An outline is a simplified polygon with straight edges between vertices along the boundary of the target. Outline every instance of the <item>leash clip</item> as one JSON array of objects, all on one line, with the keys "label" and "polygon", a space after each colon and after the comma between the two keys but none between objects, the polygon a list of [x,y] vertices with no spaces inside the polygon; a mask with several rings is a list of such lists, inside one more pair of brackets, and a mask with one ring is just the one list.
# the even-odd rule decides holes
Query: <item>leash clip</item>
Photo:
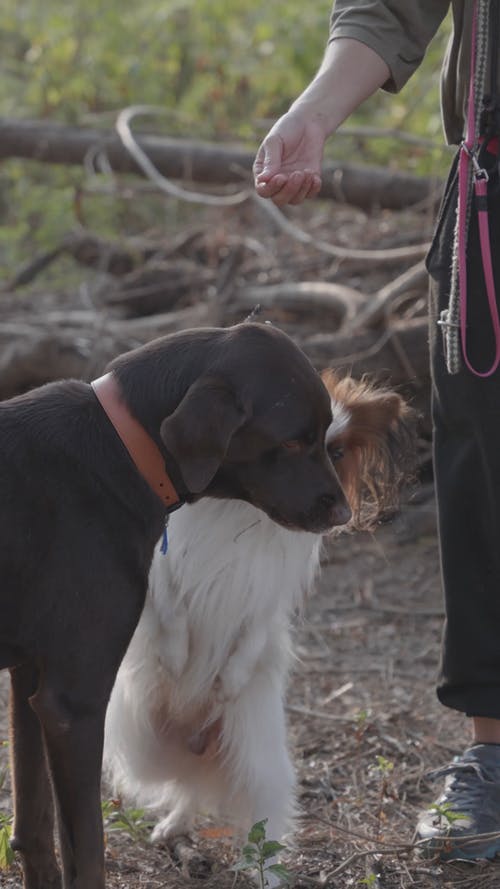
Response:
[{"label": "leash clip", "polygon": [[472,164],[474,179],[479,180],[489,181],[489,175],[486,169],[480,166],[478,159],[477,151],[467,145],[466,141],[464,139],[461,144],[461,148],[467,155]]},{"label": "leash clip", "polygon": [[443,309],[440,313],[439,319],[437,321],[437,325],[443,328],[460,328],[460,324],[457,322],[453,322],[449,320],[449,309]]}]

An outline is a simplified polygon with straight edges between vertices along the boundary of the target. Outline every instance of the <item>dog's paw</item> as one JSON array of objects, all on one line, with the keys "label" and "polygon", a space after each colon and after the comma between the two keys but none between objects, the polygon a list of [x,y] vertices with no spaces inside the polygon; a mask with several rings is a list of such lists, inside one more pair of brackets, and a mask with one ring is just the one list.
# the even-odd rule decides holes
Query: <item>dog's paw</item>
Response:
[{"label": "dog's paw", "polygon": [[150,836],[150,843],[157,845],[171,845],[176,838],[181,837],[188,837],[192,828],[192,818],[187,814],[174,811],[166,817],[158,822],[155,826]]}]

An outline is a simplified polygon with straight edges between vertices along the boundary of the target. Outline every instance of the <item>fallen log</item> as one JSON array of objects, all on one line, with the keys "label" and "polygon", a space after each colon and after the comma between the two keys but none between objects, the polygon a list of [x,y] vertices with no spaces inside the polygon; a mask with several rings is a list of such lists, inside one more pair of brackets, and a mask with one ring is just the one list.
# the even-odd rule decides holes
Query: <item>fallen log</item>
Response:
[{"label": "fallen log", "polygon": [[[0,118],[0,158],[24,158],[52,164],[81,165],[93,158],[97,162],[100,152],[115,173],[142,173],[114,130],[70,126],[50,121]],[[240,187],[250,179],[254,152],[238,146],[148,135],[136,135],[137,142],[161,174],[172,179],[200,183],[210,186],[233,185]],[[426,200],[436,189],[438,182],[431,177],[420,177],[383,168],[349,164],[327,163],[323,169],[323,184],[320,197],[347,203],[366,209],[377,207],[388,209],[401,209]]]},{"label": "fallen log", "polygon": [[230,320],[235,322],[248,314],[257,306],[271,311],[277,322],[282,315],[290,321],[309,323],[319,322],[333,331],[342,325],[355,321],[358,312],[362,311],[366,302],[365,295],[351,287],[333,282],[309,281],[291,281],[265,286],[250,286],[239,289],[232,297],[231,302],[226,305],[226,313]]},{"label": "fallen log", "polygon": [[[100,372],[106,363],[119,353],[159,336],[194,326],[206,326],[219,322],[211,305],[200,303],[195,306],[177,311],[131,319],[119,319],[91,311],[53,311],[34,321],[22,318],[4,322],[0,330],[0,399],[52,380],[70,377],[88,379]],[[317,368],[336,367],[348,368],[355,376],[375,375],[395,385],[406,385],[419,389],[427,387],[429,378],[427,341],[428,333],[427,319],[418,319],[392,322],[385,331],[364,330],[360,332],[305,335],[301,323],[282,325],[302,347]]]},{"label": "fallen log", "polygon": [[103,297],[103,301],[111,308],[118,308],[129,317],[151,315],[159,312],[163,312],[202,300],[208,286],[216,278],[213,270],[188,260],[178,260],[174,262],[161,262],[151,263],[122,278],[117,286]]},{"label": "fallen log", "polygon": [[79,311],[73,312],[51,312],[33,322],[22,319],[2,323],[0,330],[0,399],[5,399],[32,388],[58,379],[71,378],[89,380],[100,374],[107,363],[117,355],[159,336],[184,328],[213,324],[209,307],[202,303],[192,308],[130,320],[124,320],[103,316],[94,312]]},{"label": "fallen log", "polygon": [[371,295],[341,283],[322,281],[291,281],[259,286],[251,285],[238,288],[232,295],[231,300],[225,307],[226,319],[232,322],[238,321],[257,306],[270,312],[270,316],[278,323],[299,323],[306,327],[303,335],[307,335],[307,327],[313,325],[317,328],[327,329],[332,333],[340,328],[343,336],[350,339],[365,328],[384,329],[394,304],[402,298],[415,294],[424,295],[427,289],[428,275],[423,262],[419,262]]}]

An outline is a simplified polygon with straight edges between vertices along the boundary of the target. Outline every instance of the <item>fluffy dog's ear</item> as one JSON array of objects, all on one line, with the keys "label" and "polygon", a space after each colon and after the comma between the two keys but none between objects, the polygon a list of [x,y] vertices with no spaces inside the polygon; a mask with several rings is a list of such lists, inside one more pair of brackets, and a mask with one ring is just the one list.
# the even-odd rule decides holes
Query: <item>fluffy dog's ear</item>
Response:
[{"label": "fluffy dog's ear", "polygon": [[250,411],[240,402],[232,389],[223,381],[214,377],[204,377],[193,383],[174,412],[162,421],[160,434],[167,450],[175,461],[189,491],[193,493],[201,493],[208,485],[221,465],[232,437],[237,430],[249,419]]}]

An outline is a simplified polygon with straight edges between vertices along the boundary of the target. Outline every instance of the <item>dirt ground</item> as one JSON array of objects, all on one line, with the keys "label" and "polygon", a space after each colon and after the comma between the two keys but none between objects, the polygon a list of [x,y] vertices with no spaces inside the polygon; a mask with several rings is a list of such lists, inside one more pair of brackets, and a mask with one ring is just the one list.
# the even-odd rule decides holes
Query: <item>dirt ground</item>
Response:
[{"label": "dirt ground", "polygon": [[[418,810],[432,802],[434,790],[425,773],[448,760],[467,742],[466,720],[438,705],[433,688],[439,655],[442,615],[433,489],[424,485],[400,516],[374,533],[346,535],[326,546],[322,576],[296,631],[297,663],[289,686],[288,705],[290,744],[297,769],[301,816],[285,857],[297,889],[365,887],[380,889],[491,889],[500,885],[500,864],[439,864],[417,858],[411,842]],[[109,889],[226,889],[250,885],[242,874],[236,879],[230,868],[233,858],[228,839],[217,838],[217,827],[201,821],[190,863],[175,861],[167,851],[150,847],[144,831],[107,833],[106,868]],[[0,691],[0,740],[7,737],[7,681],[3,676]],[[0,876],[0,889],[21,889],[18,862]],[[0,810],[10,812],[9,779],[5,775],[0,793]],[[7,748],[1,749],[0,777],[7,761]]]}]

